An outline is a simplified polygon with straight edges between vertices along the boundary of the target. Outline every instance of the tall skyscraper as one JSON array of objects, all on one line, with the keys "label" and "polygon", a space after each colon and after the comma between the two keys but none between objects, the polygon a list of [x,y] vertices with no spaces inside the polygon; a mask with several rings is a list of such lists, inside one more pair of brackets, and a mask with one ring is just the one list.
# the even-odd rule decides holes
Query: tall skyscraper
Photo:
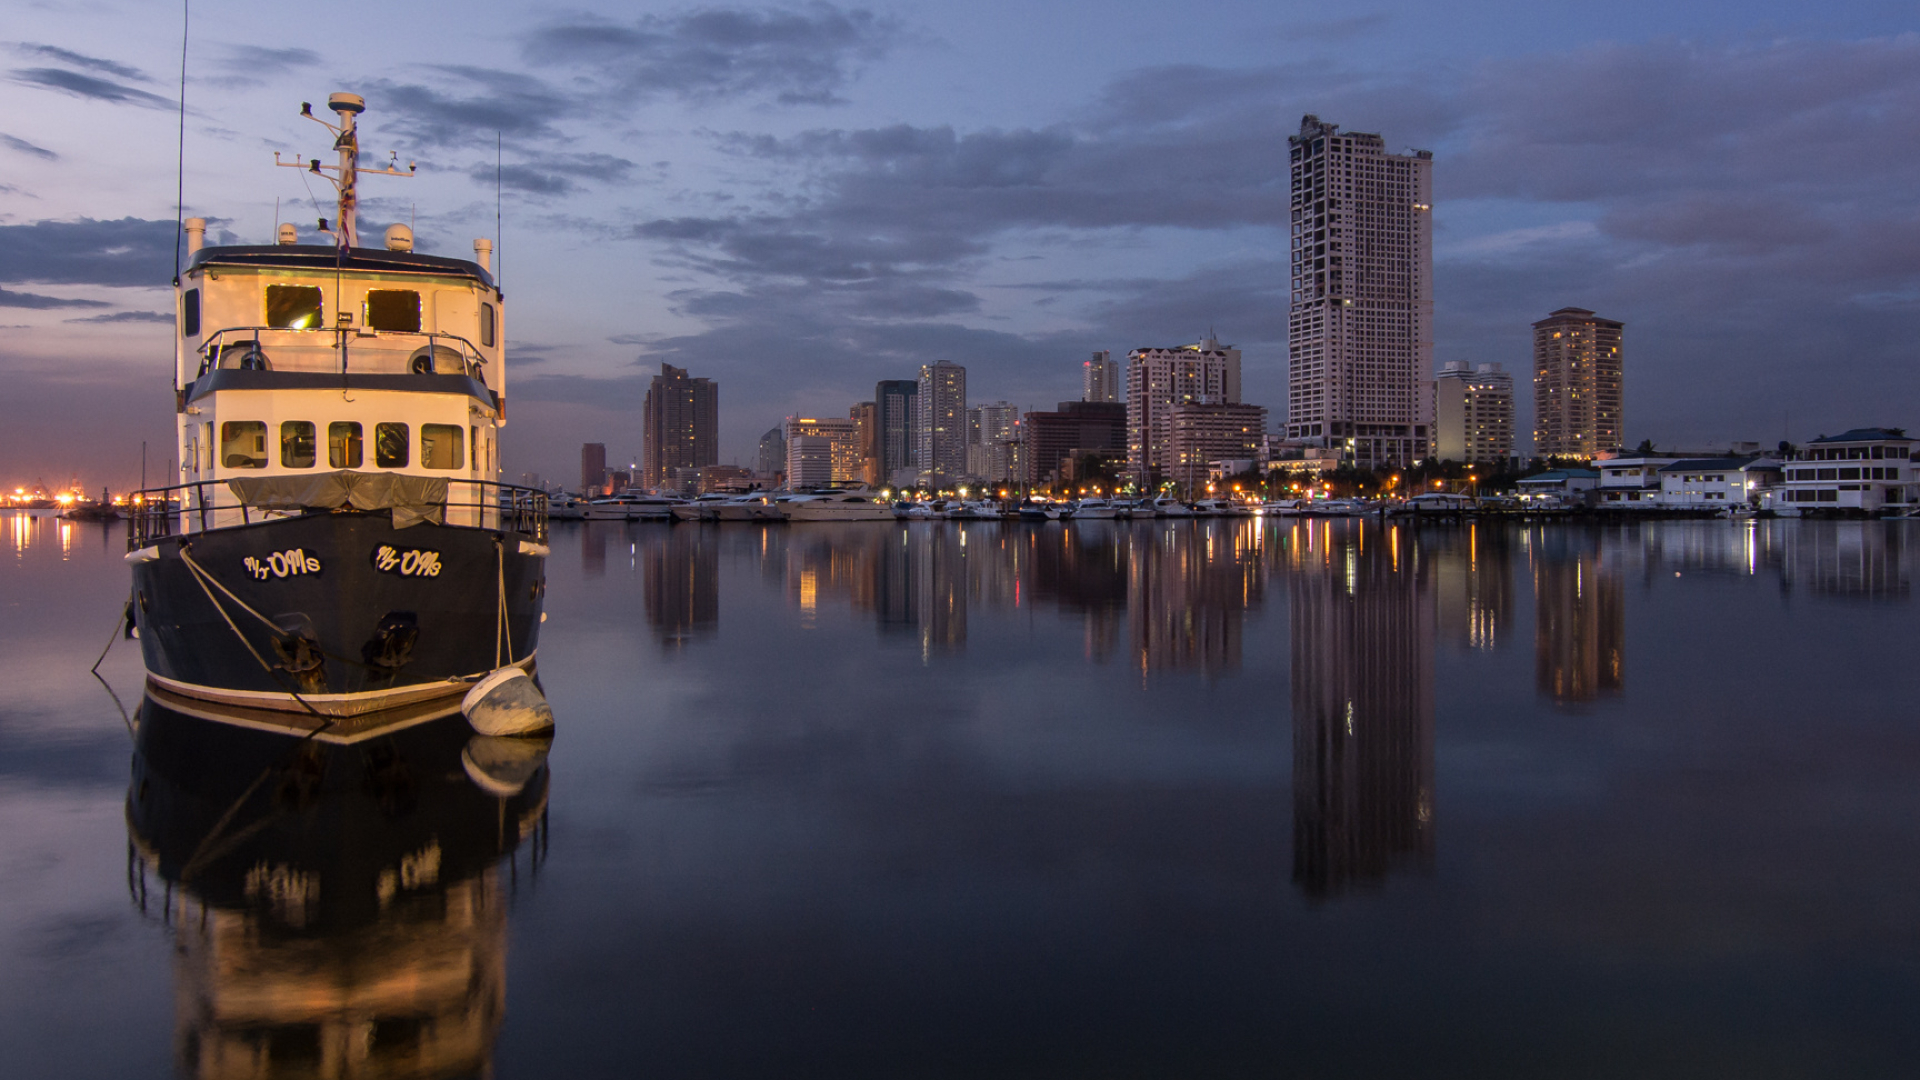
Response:
[{"label": "tall skyscraper", "polygon": [[966,471],[965,413],[966,409],[966,368],[945,360],[921,368],[917,394],[918,416],[918,468],[936,485],[960,478]]},{"label": "tall skyscraper", "polygon": [[788,487],[796,492],[831,485],[856,484],[863,480],[856,426],[852,418],[795,418],[787,419],[786,432]]},{"label": "tall skyscraper", "polygon": [[581,475],[580,492],[587,493],[602,490],[606,484],[607,464],[605,443],[587,443],[582,446],[581,459]]},{"label": "tall skyscraper", "polygon": [[1241,352],[1210,337],[1200,342],[1172,348],[1147,347],[1133,350],[1129,355],[1127,401],[1129,471],[1140,484],[1173,478],[1171,455],[1171,424],[1173,407],[1185,404],[1239,404]]},{"label": "tall skyscraper", "polygon": [[756,470],[762,477],[769,477],[786,470],[786,448],[784,435],[781,428],[776,427],[763,434],[759,440],[757,449]]},{"label": "tall skyscraper", "polygon": [[1119,363],[1113,360],[1110,350],[1092,352],[1092,358],[1083,364],[1083,401],[1099,403],[1119,403],[1125,390]]},{"label": "tall skyscraper", "polygon": [[870,486],[879,486],[886,480],[880,469],[878,407],[875,401],[858,402],[849,408],[849,417],[854,423],[857,454],[860,464],[860,476],[862,481]]},{"label": "tall skyscraper", "polygon": [[662,363],[661,374],[652,378],[643,409],[643,450],[641,486],[658,490],[674,482],[674,469],[696,468],[717,463],[717,384],[706,378],[690,378],[685,370]]},{"label": "tall skyscraper", "polygon": [[1429,456],[1428,383],[1432,369],[1431,153],[1388,154],[1380,134],[1348,133],[1307,114],[1291,143],[1291,301],[1289,320],[1288,438],[1321,438],[1327,446],[1344,449],[1360,467],[1409,464]]},{"label": "tall skyscraper", "polygon": [[1478,465],[1506,465],[1514,456],[1514,411],[1512,378],[1498,363],[1482,364],[1473,370],[1464,362],[1448,362],[1434,381],[1433,456],[1439,459]]},{"label": "tall skyscraper", "polygon": [[1623,421],[1622,342],[1623,323],[1596,317],[1592,310],[1569,307],[1554,311],[1549,317],[1534,324],[1535,455],[1585,458],[1622,446]]},{"label": "tall skyscraper", "polygon": [[1032,484],[1040,484],[1058,476],[1067,459],[1076,455],[1095,453],[1109,455],[1116,451],[1124,454],[1127,447],[1127,407],[1117,403],[1075,401],[1060,403],[1055,412],[1027,412],[1024,419],[1025,456],[1020,477]]},{"label": "tall skyscraper", "polygon": [[875,401],[878,418],[881,481],[886,484],[900,483],[896,475],[905,470],[918,468],[918,382],[914,380],[883,380],[876,384]]}]

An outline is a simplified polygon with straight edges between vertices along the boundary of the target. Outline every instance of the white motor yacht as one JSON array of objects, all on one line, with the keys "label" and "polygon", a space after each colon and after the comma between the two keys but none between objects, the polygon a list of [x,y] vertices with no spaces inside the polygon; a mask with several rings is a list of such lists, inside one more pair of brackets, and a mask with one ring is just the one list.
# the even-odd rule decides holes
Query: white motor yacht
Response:
[{"label": "white motor yacht", "polygon": [[732,496],[723,494],[706,494],[693,499],[677,501],[670,511],[674,520],[691,522],[696,521],[717,520],[717,507],[731,500]]},{"label": "white motor yacht", "polygon": [[1103,498],[1080,499],[1073,511],[1073,519],[1111,520],[1117,516],[1117,509],[1114,503]]},{"label": "white motor yacht", "polygon": [[895,516],[890,502],[866,489],[840,491],[817,492],[807,496],[797,496],[781,504],[786,517],[790,522],[818,521],[892,521]]},{"label": "white motor yacht", "polygon": [[1149,504],[1154,515],[1160,517],[1191,517],[1195,515],[1193,509],[1179,500],[1165,496],[1150,499]]},{"label": "white motor yacht", "polygon": [[731,497],[712,506],[713,521],[753,521],[784,520],[784,515],[774,507],[772,497],[762,492]]},{"label": "white motor yacht", "polygon": [[661,521],[672,520],[673,507],[682,500],[656,496],[624,493],[619,495],[590,501],[583,510],[582,517],[586,520],[610,520],[631,521],[650,520]]}]

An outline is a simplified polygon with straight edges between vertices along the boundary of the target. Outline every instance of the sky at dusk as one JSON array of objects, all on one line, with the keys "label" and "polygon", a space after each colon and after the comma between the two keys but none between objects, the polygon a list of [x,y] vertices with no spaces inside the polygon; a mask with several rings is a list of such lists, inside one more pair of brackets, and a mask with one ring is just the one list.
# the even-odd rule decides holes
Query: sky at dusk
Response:
[{"label": "sky at dusk", "polygon": [[[422,251],[471,258],[471,239],[494,234],[497,133],[504,223],[499,245],[510,345],[506,471],[573,481],[581,441],[604,441],[614,460],[637,460],[645,380],[665,361],[720,382],[722,461],[751,462],[756,438],[786,414],[833,415],[936,358],[966,365],[971,399],[1045,408],[1076,396],[1086,353],[1194,341],[1209,329],[1244,350],[1244,398],[1285,416],[1287,138],[1305,113],[1435,154],[1435,361],[1502,362],[1519,377],[1519,428],[1531,427],[1529,323],[1570,304],[1626,321],[1626,440],[1690,447],[1815,436],[1869,423],[1920,427],[1920,18],[1909,3],[1386,4],[1000,2],[742,6],[337,2],[320,8],[198,0],[188,52],[185,203],[218,243],[270,243],[276,214],[304,229],[333,214],[328,188],[273,165],[273,151],[330,158],[324,132],[297,111],[339,89],[363,94],[362,153],[419,162],[419,177],[364,182],[362,230],[413,219]],[[0,480],[124,485],[137,478],[143,438],[158,478],[171,447],[171,316],[181,19],[177,4],[9,0],[0,33],[0,357],[10,409],[0,428]]]}]

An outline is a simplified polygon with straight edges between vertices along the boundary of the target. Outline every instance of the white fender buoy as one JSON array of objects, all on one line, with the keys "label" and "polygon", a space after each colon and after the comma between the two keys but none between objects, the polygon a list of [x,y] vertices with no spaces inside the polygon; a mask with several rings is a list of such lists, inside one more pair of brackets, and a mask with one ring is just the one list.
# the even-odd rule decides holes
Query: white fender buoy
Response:
[{"label": "white fender buoy", "polygon": [[477,733],[492,736],[517,736],[552,730],[554,726],[554,713],[539,689],[522,669],[507,667],[493,672],[474,686],[462,700],[461,710]]},{"label": "white fender buoy", "polygon": [[552,741],[551,735],[540,737],[510,737],[474,735],[463,750],[461,759],[464,770],[474,784],[489,794],[503,798],[519,794],[546,761]]}]

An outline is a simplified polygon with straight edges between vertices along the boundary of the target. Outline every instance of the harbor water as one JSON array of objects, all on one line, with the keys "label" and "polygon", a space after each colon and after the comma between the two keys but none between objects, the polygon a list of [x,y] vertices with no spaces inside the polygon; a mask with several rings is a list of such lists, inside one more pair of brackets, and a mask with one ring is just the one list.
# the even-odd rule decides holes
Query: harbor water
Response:
[{"label": "harbor water", "polygon": [[1294,519],[744,525],[554,523],[537,675],[558,723],[551,747],[474,736],[457,713],[351,746],[293,751],[291,738],[219,724],[145,699],[137,647],[115,634],[129,585],[122,528],[17,512],[0,523],[0,1035],[8,1076],[1304,1076],[1911,1076],[1920,1046],[1920,669],[1915,650],[1920,522],[1672,521],[1609,525],[1429,525]]}]

